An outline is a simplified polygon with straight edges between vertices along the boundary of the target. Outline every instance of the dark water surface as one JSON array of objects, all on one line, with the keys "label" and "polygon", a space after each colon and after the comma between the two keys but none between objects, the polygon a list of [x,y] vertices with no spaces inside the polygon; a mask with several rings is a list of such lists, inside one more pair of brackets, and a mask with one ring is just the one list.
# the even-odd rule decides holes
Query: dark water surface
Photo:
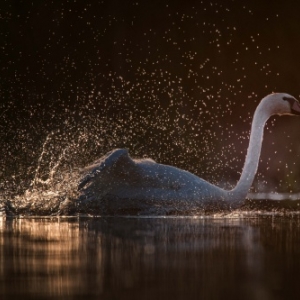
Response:
[{"label": "dark water surface", "polygon": [[235,218],[67,218],[0,218],[0,299],[300,299],[300,217],[260,217],[251,219]]}]

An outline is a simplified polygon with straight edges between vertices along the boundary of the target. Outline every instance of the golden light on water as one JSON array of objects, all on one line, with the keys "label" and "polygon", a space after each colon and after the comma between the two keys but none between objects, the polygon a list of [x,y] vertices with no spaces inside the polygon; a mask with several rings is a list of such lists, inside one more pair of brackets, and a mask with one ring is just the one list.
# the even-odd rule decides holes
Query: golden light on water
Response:
[{"label": "golden light on water", "polygon": [[[11,265],[7,263],[2,255],[0,273],[4,276],[8,269],[12,269],[19,274],[24,277],[24,285],[26,282],[26,290],[43,294],[51,295],[72,294],[75,292],[79,293],[83,283],[82,274],[76,271],[79,267],[88,263],[88,258],[84,250],[88,237],[85,233],[85,228],[79,229],[79,222],[74,222],[44,219],[15,219],[10,222],[6,222],[2,219],[0,222],[0,245],[2,254],[6,252],[5,251],[6,243],[10,244],[11,253],[9,253]],[[101,269],[102,261],[101,251],[97,251],[97,255],[92,257],[97,268]],[[97,236],[92,247],[98,247],[101,242],[101,236]],[[7,230],[14,233],[8,240],[4,232]],[[101,287],[101,279],[98,286]]]},{"label": "golden light on water", "polygon": [[[230,219],[218,218],[102,218],[69,219],[63,218],[47,219],[10,219],[0,218],[0,296],[5,295],[11,299],[19,299],[20,296],[41,299],[79,299],[87,297],[110,299],[150,299],[164,295],[175,298],[179,295],[193,297],[200,294],[207,298],[212,292],[215,298],[219,300],[225,289],[231,290],[232,299],[242,299],[250,295],[254,299],[262,293],[271,299],[275,295],[278,282],[285,292],[295,293],[298,285],[295,279],[299,274],[299,216],[289,218],[270,217],[246,219],[234,216]],[[276,281],[264,279],[276,277]],[[282,272],[277,273],[279,266]]]}]

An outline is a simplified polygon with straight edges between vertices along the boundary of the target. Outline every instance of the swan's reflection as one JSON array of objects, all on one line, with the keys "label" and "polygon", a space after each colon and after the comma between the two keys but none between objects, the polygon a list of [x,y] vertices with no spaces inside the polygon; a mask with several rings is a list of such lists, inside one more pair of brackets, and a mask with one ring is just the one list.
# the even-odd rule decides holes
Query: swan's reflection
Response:
[{"label": "swan's reflection", "polygon": [[203,219],[181,218],[165,219],[117,218],[99,219],[0,219],[0,291],[1,299],[13,299],[21,296],[26,299],[34,297],[38,299],[79,299],[88,296],[94,298],[116,299],[185,298],[200,296],[204,299],[220,299],[225,294],[232,299],[272,299],[278,293],[290,295],[290,299],[299,292],[297,281],[300,277],[300,221],[296,219],[254,219],[250,220],[236,219]]}]

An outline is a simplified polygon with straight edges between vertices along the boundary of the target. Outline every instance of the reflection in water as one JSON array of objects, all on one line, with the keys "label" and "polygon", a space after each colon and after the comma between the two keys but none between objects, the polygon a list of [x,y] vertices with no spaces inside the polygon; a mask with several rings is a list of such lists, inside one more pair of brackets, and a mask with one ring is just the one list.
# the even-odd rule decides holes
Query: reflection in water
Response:
[{"label": "reflection in water", "polygon": [[30,219],[0,218],[0,299],[12,299],[22,297],[22,299],[79,299],[88,297],[92,299],[185,299],[193,298],[206,299],[222,299],[226,294],[226,299],[298,299],[300,288],[298,282],[300,278],[300,218],[266,218],[244,219],[157,218],[117,218],[69,219],[65,218],[45,219]]}]

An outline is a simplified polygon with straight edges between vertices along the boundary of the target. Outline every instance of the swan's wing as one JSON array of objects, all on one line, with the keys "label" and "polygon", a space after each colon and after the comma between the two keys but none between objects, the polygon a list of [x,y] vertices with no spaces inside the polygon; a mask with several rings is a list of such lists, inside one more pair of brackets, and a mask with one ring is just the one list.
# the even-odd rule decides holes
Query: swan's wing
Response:
[{"label": "swan's wing", "polygon": [[121,160],[123,164],[124,162],[128,162],[132,163],[132,161],[128,154],[128,150],[126,149],[116,149],[109,152],[91,165],[86,167],[81,172],[86,174],[80,181],[78,185],[78,190],[81,190],[85,185],[96,177],[102,172],[106,171],[117,165]]}]

